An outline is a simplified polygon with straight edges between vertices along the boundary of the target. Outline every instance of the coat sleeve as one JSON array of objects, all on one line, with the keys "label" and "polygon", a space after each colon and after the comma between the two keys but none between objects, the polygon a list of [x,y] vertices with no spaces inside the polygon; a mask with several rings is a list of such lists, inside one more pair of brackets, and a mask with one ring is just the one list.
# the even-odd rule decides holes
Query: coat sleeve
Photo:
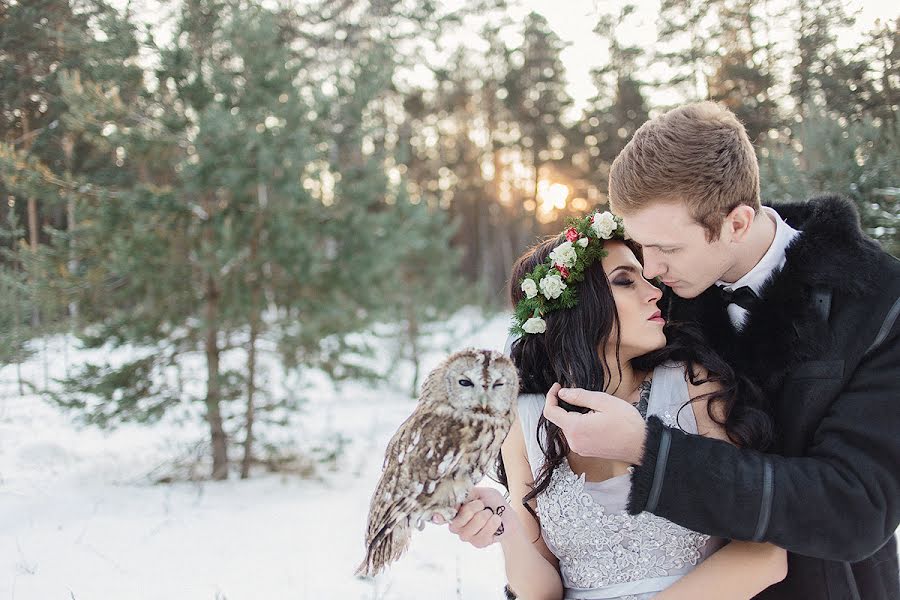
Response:
[{"label": "coat sleeve", "polygon": [[894,534],[900,520],[900,318],[888,328],[881,344],[868,353],[816,428],[811,446],[804,457],[782,457],[739,448],[717,440],[689,435],[665,426],[656,417],[649,420],[643,462],[634,470],[628,508],[632,515],[646,510],[693,530],[729,539],[766,541],[796,553],[822,559],[856,562],[874,553]]}]

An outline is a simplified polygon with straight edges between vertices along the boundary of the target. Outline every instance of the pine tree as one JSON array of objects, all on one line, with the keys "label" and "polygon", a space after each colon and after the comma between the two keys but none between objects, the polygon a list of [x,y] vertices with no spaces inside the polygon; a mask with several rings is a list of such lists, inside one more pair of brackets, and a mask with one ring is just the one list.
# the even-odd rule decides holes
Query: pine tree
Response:
[{"label": "pine tree", "polygon": [[869,93],[864,99],[866,113],[886,126],[897,129],[900,124],[900,76],[900,16],[892,20],[887,20],[882,23],[877,21],[874,30],[868,32],[862,44],[861,53],[868,68],[864,82],[852,82],[854,86],[864,94]]},{"label": "pine tree", "polygon": [[103,0],[42,0],[28,3],[11,3],[0,14],[0,101],[0,193],[5,200],[0,207],[0,216],[5,222],[14,211],[16,223],[25,223],[29,252],[23,254],[17,246],[17,258],[0,258],[0,269],[13,280],[27,273],[29,327],[17,333],[32,338],[58,331],[72,331],[79,306],[65,301],[65,292],[58,283],[58,273],[78,269],[75,249],[70,246],[68,260],[56,265],[48,261],[49,245],[66,243],[77,222],[77,180],[87,173],[98,180],[123,174],[111,158],[117,150],[103,140],[83,136],[81,124],[74,120],[66,85],[69,80],[114,82],[120,96],[130,100],[130,94],[140,86],[141,70],[129,62],[137,53],[133,27]]},{"label": "pine tree", "polygon": [[659,49],[656,53],[655,59],[668,67],[667,71],[673,74],[666,80],[658,83],[662,86],[679,90],[687,101],[699,101],[707,98],[707,79],[711,73],[710,68],[710,60],[716,51],[713,45],[714,37],[709,35],[710,13],[714,8],[714,4],[703,0],[662,0],[659,11],[657,41]]},{"label": "pine tree", "polygon": [[844,52],[837,47],[837,35],[840,30],[853,24],[854,18],[848,14],[843,3],[836,0],[827,0],[810,3],[806,0],[798,0],[796,5],[797,21],[796,53],[798,57],[792,72],[791,95],[803,116],[808,112],[817,113],[816,107],[827,104],[824,95],[832,93],[825,91],[836,85],[841,85],[834,77],[836,70],[840,72],[844,70]]},{"label": "pine tree", "polygon": [[504,87],[508,91],[507,102],[511,110],[513,118],[521,133],[518,143],[523,149],[532,172],[532,188],[526,205],[529,211],[533,211],[535,232],[540,230],[538,188],[543,175],[542,171],[545,165],[564,159],[567,128],[563,116],[573,102],[565,89],[565,71],[560,55],[565,46],[558,36],[551,30],[545,18],[536,13],[529,13],[524,24],[522,46],[512,51],[511,60],[513,65],[508,74]]},{"label": "pine tree", "polygon": [[571,144],[582,149],[577,160],[585,166],[586,176],[594,190],[603,194],[607,193],[609,169],[612,162],[640,126],[649,118],[648,107],[643,94],[644,83],[637,75],[643,64],[644,53],[641,48],[622,42],[616,33],[623,26],[634,11],[634,5],[626,5],[616,14],[607,14],[600,17],[594,31],[607,44],[609,57],[606,64],[591,71],[598,93],[590,101],[573,133],[579,137]]},{"label": "pine tree", "polygon": [[[35,159],[55,173],[75,176],[87,173],[104,178],[114,179],[123,173],[109,158],[116,150],[103,143],[96,145],[97,139],[85,139],[81,134],[81,124],[75,119],[63,87],[67,79],[75,78],[81,81],[114,84],[122,101],[130,103],[141,86],[142,70],[132,63],[137,54],[136,32],[132,24],[102,0],[38,0],[9,4],[0,23],[0,45],[4,58],[0,65],[0,137],[15,150]],[[43,223],[57,229],[66,229],[70,210],[59,197],[39,199],[31,198],[15,207],[28,206],[26,218],[31,248],[48,240],[50,231],[40,231]]]},{"label": "pine tree", "polygon": [[712,59],[713,71],[707,81],[709,99],[723,104],[735,114],[745,127],[750,138],[755,143],[760,143],[769,131],[777,128],[780,123],[779,111],[773,96],[775,76],[768,46],[772,42],[764,37],[764,16],[757,13],[757,5],[752,0],[719,1],[717,11],[719,26],[718,38],[720,49],[717,55]]},{"label": "pine tree", "polygon": [[777,65],[780,57],[770,32],[771,22],[776,16],[769,13],[768,3],[759,3],[748,0],[717,0],[706,2],[691,0],[663,0],[660,11],[659,32],[660,49],[655,58],[676,74],[668,81],[658,82],[657,87],[674,86],[688,101],[711,100],[724,104],[733,111],[745,126],[752,140],[759,143],[769,131],[780,127],[781,120],[775,94]]},{"label": "pine tree", "polygon": [[[336,381],[375,375],[360,364],[359,356],[371,351],[350,336],[380,319],[396,316],[405,291],[397,265],[430,229],[403,230],[406,214],[393,209],[402,194],[402,183],[392,183],[386,170],[396,162],[383,136],[386,100],[392,93],[396,48],[362,26],[353,30],[355,55],[348,58],[313,51],[334,37],[335,21],[324,20],[315,35],[299,26],[309,15],[289,9],[270,10],[259,4],[209,0],[185,1],[172,43],[158,48],[157,85],[126,106],[111,89],[69,81],[73,111],[85,119],[83,131],[97,133],[89,114],[102,114],[126,164],[148,164],[131,183],[91,188],[79,210],[83,217],[72,237],[78,252],[80,269],[70,274],[71,293],[84,305],[85,341],[90,345],[137,349],[136,357],[123,364],[90,364],[69,379],[55,400],[101,426],[128,420],[151,422],[190,399],[200,401],[209,430],[213,479],[228,477],[230,443],[243,434],[242,478],[258,458],[258,426],[263,418],[282,420],[296,404],[293,396],[273,397],[265,389],[259,364],[262,348],[274,348],[287,370],[322,369]],[[198,398],[189,396],[172,375],[190,354],[204,357],[206,388]],[[452,265],[452,254],[428,252],[437,264]],[[55,259],[61,263],[68,256],[59,247]],[[228,359],[237,352],[245,361]]]},{"label": "pine tree", "polygon": [[13,209],[7,212],[7,222],[0,230],[0,255],[3,259],[4,266],[0,271],[0,303],[4,308],[0,313],[0,365],[15,364],[17,369],[18,388],[21,395],[25,392],[20,366],[33,352],[27,344],[33,333],[28,322],[33,294],[30,289],[27,273],[22,266],[24,261],[23,252],[27,252],[27,245],[24,240],[25,231],[19,225],[17,215]]},{"label": "pine tree", "polygon": [[760,163],[762,196],[774,202],[785,201],[802,201],[815,194],[824,192],[839,193],[852,199],[859,210],[863,229],[896,256],[900,253],[900,195],[896,193],[896,175],[900,166],[900,137],[892,128],[875,124],[870,117],[851,122],[844,118],[831,115],[823,107],[810,114],[801,122],[793,126],[793,139],[790,143],[774,140],[763,149]]},{"label": "pine tree", "polygon": [[429,324],[441,322],[462,305],[467,288],[459,272],[460,249],[451,248],[451,242],[456,232],[456,223],[449,223],[445,213],[431,209],[421,203],[410,203],[407,198],[399,198],[396,207],[402,223],[400,234],[409,241],[404,245],[396,267],[396,276],[402,284],[402,292],[399,297],[400,321],[402,328],[398,341],[401,349],[400,354],[411,362],[414,370],[410,386],[410,397],[417,397],[421,380],[421,366],[424,354],[429,348]]}]

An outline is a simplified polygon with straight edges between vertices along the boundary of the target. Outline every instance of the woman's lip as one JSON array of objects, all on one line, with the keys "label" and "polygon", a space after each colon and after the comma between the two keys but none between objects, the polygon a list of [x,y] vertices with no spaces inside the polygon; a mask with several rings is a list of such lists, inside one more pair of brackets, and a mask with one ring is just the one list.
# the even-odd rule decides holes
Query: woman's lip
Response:
[{"label": "woman's lip", "polygon": [[647,319],[650,321],[661,322],[665,323],[664,322],[666,321],[662,318],[661,311],[657,311]]}]

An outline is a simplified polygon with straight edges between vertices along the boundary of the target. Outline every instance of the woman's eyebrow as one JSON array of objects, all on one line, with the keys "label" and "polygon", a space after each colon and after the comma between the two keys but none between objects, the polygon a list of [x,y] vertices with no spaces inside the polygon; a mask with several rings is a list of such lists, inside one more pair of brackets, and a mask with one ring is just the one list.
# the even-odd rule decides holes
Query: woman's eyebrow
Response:
[{"label": "woman's eyebrow", "polygon": [[623,270],[634,273],[638,273],[638,269],[631,265],[621,265],[616,267],[607,273],[608,276],[610,276],[614,273],[619,270]]}]

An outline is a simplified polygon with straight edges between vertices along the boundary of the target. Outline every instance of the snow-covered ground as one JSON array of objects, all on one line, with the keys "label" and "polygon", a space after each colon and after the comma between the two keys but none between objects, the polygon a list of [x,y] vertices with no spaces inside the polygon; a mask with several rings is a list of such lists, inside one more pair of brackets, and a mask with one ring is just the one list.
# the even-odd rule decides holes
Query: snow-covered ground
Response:
[{"label": "snow-covered ground", "polygon": [[[0,600],[126,600],[135,599],[198,600],[503,598],[503,559],[497,547],[478,550],[461,543],[443,527],[431,525],[416,533],[406,557],[374,581],[357,579],[352,573],[363,557],[363,537],[369,497],[379,476],[386,441],[414,407],[408,394],[410,370],[406,365],[391,365],[385,351],[381,366],[392,371],[391,383],[331,385],[324,377],[307,377],[306,403],[294,436],[325,441],[341,436],[349,442],[338,464],[310,479],[292,475],[258,474],[246,481],[156,484],[152,480],[205,436],[202,423],[170,418],[152,426],[128,425],[109,431],[75,425],[71,417],[36,396],[18,394],[15,367],[0,369]],[[467,346],[502,349],[509,320],[504,316],[484,321],[476,311],[465,311],[449,322],[423,365],[423,375],[451,351]],[[60,377],[66,363],[75,364],[91,355],[55,338],[49,342],[48,361],[41,354],[21,367],[25,378],[39,383],[45,371]]]},{"label": "snow-covered ground", "polygon": [[[15,367],[0,368],[0,600],[237,600],[502,599],[503,559],[497,545],[480,551],[460,542],[442,526],[430,525],[414,535],[409,551],[397,564],[374,580],[358,580],[352,573],[363,557],[363,537],[370,494],[378,478],[387,441],[414,406],[408,395],[411,371],[408,364],[393,364],[388,348],[379,353],[374,366],[391,374],[387,384],[348,383],[335,388],[322,373],[306,374],[302,395],[308,398],[294,428],[280,433],[301,448],[327,447],[335,439],[347,440],[345,450],[336,464],[309,478],[258,473],[246,481],[154,483],[207,436],[201,420],[184,418],[199,408],[193,403],[153,426],[127,425],[108,431],[75,425],[73,418],[34,395],[19,395]],[[434,349],[424,360],[423,375],[450,352],[467,346],[502,349],[509,320],[504,315],[486,320],[476,311],[466,310],[441,327],[430,343]],[[98,358],[104,351],[77,351],[71,342],[57,338],[46,341],[47,350],[22,366],[23,379],[41,385],[45,374],[61,378],[67,366]],[[186,364],[182,372],[187,392],[203,391],[203,365]],[[272,367],[267,376],[272,387],[298,385]]]}]

